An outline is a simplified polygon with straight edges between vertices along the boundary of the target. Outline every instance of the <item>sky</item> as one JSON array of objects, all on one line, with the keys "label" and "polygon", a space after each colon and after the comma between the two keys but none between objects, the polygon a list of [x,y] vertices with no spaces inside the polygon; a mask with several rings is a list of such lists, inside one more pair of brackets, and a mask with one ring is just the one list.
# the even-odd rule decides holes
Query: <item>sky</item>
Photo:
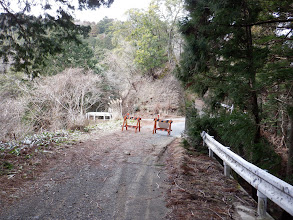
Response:
[{"label": "sky", "polygon": [[112,18],[120,20],[125,20],[127,16],[124,16],[124,13],[129,9],[134,8],[138,8],[143,9],[141,8],[147,9],[151,0],[114,0],[113,4],[108,8],[103,7],[103,6],[93,11],[79,11],[75,13],[76,15],[76,19],[83,21],[97,22],[103,19],[106,15],[108,18]]},{"label": "sky", "polygon": [[[147,9],[151,1],[152,0],[114,0],[113,4],[108,8],[103,6],[95,10],[79,11],[75,11],[75,19],[83,21],[97,22],[101,20],[106,16],[109,18],[112,18],[120,20],[126,20],[126,16],[124,16],[125,12],[130,9],[132,8]],[[36,16],[42,15],[43,12],[41,8],[37,6],[33,7],[32,8],[31,14],[35,15]],[[11,8],[12,8],[14,12],[19,11],[19,8],[17,4],[18,0],[13,0],[9,3],[11,3]],[[1,10],[0,8],[0,12],[2,12]]]}]

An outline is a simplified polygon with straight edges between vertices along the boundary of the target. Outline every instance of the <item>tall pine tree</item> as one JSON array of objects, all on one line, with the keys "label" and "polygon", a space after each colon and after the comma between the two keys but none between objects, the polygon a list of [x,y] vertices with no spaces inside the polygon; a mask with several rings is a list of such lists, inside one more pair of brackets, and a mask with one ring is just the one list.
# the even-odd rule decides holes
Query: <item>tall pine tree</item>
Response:
[{"label": "tall pine tree", "polygon": [[[254,134],[251,138],[252,151],[258,151],[257,147],[261,141],[261,126],[263,122],[263,103],[267,103],[268,95],[278,84],[283,90],[279,90],[283,96],[289,92],[292,84],[292,20],[293,10],[289,1],[235,0],[185,0],[185,6],[189,14],[181,24],[181,29],[186,43],[182,57],[178,77],[186,86],[194,89],[197,93],[203,94],[208,90],[211,97],[210,109],[216,109],[219,102],[229,102],[234,105],[236,110],[250,118],[254,128],[252,133],[247,131],[247,135]],[[288,100],[281,100],[284,105],[292,106]]]}]

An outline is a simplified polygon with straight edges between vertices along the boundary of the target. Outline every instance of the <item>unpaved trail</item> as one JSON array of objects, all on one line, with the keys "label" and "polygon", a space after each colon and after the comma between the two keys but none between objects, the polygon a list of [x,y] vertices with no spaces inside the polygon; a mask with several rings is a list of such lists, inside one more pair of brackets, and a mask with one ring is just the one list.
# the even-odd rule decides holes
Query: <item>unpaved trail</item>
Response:
[{"label": "unpaved trail", "polygon": [[164,219],[169,210],[166,208],[165,195],[167,190],[165,181],[167,175],[161,157],[167,145],[173,141],[176,137],[159,134],[153,135],[151,128],[147,127],[141,131],[136,133],[131,128],[127,131],[119,131],[100,137],[91,136],[91,140],[84,141],[75,145],[64,148],[48,166],[47,171],[42,173],[33,181],[28,182],[19,190],[15,192],[15,196],[23,195],[20,200],[5,208],[0,215],[0,219],[114,219]]},{"label": "unpaved trail", "polygon": [[216,161],[191,149],[184,148],[179,137],[184,128],[184,120],[177,118],[172,126],[173,131],[169,137],[166,132],[158,132],[152,135],[152,120],[145,121],[140,132],[135,133],[133,129],[122,132],[119,128],[107,134],[102,134],[97,131],[85,136],[77,144],[64,146],[58,149],[42,169],[37,173],[33,179],[24,181],[21,185],[13,184],[13,179],[7,179],[12,184],[5,184],[13,189],[1,189],[1,193],[5,193],[10,196],[0,196],[0,219],[69,219],[138,220],[146,219],[150,220],[171,219],[177,220],[202,219],[256,219],[255,208],[256,204],[246,193],[241,190],[235,180],[225,177],[221,165]]}]

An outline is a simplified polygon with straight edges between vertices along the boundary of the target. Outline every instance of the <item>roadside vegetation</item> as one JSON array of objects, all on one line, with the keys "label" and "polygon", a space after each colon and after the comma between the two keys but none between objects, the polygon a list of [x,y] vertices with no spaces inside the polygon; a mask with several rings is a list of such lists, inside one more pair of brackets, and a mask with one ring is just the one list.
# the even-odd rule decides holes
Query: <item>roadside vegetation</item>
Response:
[{"label": "roadside vegetation", "polygon": [[[227,0],[223,1],[192,1],[186,0],[184,5],[189,14],[181,23],[181,31],[185,40],[185,45],[177,75],[187,90],[187,117],[191,141],[195,146],[199,146],[200,138],[200,132],[204,130],[247,160],[293,184],[293,111],[292,36],[292,3],[288,1],[252,1],[248,0],[234,1]],[[203,99],[205,104],[204,114],[200,117],[195,107],[195,98]]]},{"label": "roadside vegetation", "polygon": [[[20,1],[17,6],[22,10],[17,13],[8,0],[0,0],[1,12],[0,16],[1,26],[0,39],[1,43],[0,94],[1,107],[0,112],[1,175],[11,173],[11,169],[16,167],[17,161],[21,158],[30,158],[37,152],[50,151],[50,147],[57,144],[62,140],[67,141],[68,131],[88,132],[91,121],[85,118],[86,112],[107,111],[112,111],[115,119],[119,119],[126,113],[150,116],[156,114],[184,114],[184,103],[181,98],[183,93],[179,82],[172,73],[179,60],[182,44],[182,39],[178,31],[178,21],[183,10],[182,1],[174,0],[166,0],[153,1],[147,10],[132,9],[127,12],[128,18],[125,22],[104,17],[101,21],[93,22],[83,22],[73,19],[74,6],[58,1],[40,2],[43,12],[41,16],[35,17],[30,12],[35,3],[28,1],[27,3]],[[114,1],[96,1],[95,3],[79,1],[79,8],[86,9],[97,9],[101,4],[110,5]],[[55,14],[51,9],[56,3],[61,7]],[[59,131],[64,131],[61,136]]]}]

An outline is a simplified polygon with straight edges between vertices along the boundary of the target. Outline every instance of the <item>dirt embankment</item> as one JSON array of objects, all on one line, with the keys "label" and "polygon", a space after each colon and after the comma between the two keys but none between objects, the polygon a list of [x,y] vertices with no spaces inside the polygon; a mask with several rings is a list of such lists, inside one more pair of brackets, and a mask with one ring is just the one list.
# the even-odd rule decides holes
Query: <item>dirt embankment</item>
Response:
[{"label": "dirt embankment", "polygon": [[[247,193],[243,191],[235,180],[224,176],[223,172],[223,168],[216,160],[212,159],[207,156],[188,148],[188,146],[183,146],[180,139],[177,139],[169,146],[165,156],[167,165],[169,186],[167,196],[167,207],[171,209],[168,219],[182,219],[186,220],[193,219],[245,219],[243,216],[253,219],[256,214],[255,210],[257,205],[254,200],[249,197]],[[241,213],[242,217],[238,214]]]}]

